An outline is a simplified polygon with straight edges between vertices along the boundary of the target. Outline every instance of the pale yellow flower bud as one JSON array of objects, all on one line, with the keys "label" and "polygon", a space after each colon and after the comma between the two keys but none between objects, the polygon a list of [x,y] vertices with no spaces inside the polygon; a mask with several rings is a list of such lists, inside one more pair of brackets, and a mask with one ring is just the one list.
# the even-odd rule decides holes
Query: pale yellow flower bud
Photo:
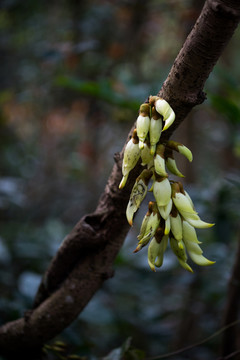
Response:
[{"label": "pale yellow flower bud", "polygon": [[124,153],[122,165],[122,171],[123,177],[121,182],[119,186],[120,189],[124,187],[125,185],[130,171],[134,168],[138,161],[140,157],[140,150],[138,144],[138,140],[137,136],[136,129],[133,131],[133,135],[132,137],[128,142],[125,148]]},{"label": "pale yellow flower bud", "polygon": [[157,174],[163,176],[163,177],[167,177],[168,176],[165,169],[165,160],[164,155],[165,147],[163,144],[159,144],[157,147],[156,153],[154,157],[154,167]]},{"label": "pale yellow flower bud", "polygon": [[171,231],[175,239],[178,241],[182,240],[183,236],[183,230],[182,219],[178,212],[174,217],[171,213],[170,215],[170,221]]},{"label": "pale yellow flower bud", "polygon": [[180,192],[180,183],[178,183],[174,182],[172,185],[172,199],[174,203],[180,214],[183,212],[191,214],[197,214],[195,210],[193,208],[191,203],[186,195]]},{"label": "pale yellow flower bud", "polygon": [[149,112],[150,108],[148,104],[142,104],[140,108],[140,113],[137,119],[136,125],[138,138],[139,138],[139,148],[142,149],[143,149],[144,145],[144,142],[149,131],[150,123]]},{"label": "pale yellow flower bud", "polygon": [[150,137],[151,153],[153,155],[155,154],[156,146],[160,138],[162,129],[162,120],[160,116],[156,111],[154,107],[152,109],[152,116],[150,122],[150,126],[149,133]]},{"label": "pale yellow flower bud", "polygon": [[180,177],[184,177],[184,176],[179,170],[177,167],[176,162],[173,155],[173,150],[169,148],[165,148],[165,152],[164,155],[166,160],[166,165],[169,171],[173,174]]},{"label": "pale yellow flower bud", "polygon": [[153,194],[156,200],[158,206],[165,206],[170,202],[171,196],[171,186],[169,180],[166,178],[158,176],[155,173],[155,180],[153,186]]}]

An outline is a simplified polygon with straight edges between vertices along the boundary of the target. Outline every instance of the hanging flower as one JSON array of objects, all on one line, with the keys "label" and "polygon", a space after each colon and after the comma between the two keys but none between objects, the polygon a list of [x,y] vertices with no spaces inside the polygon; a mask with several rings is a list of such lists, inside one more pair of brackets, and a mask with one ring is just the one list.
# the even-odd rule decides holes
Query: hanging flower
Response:
[{"label": "hanging flower", "polygon": [[142,104],[140,107],[139,115],[137,119],[136,125],[137,133],[139,140],[139,148],[142,149],[143,149],[145,140],[149,131],[150,124],[150,120],[149,115],[150,109],[149,104]]},{"label": "hanging flower", "polygon": [[156,110],[159,114],[163,116],[163,120],[165,123],[162,131],[164,131],[168,129],[171,126],[175,119],[175,114],[173,110],[169,104],[168,103],[168,102],[163,99],[160,98],[156,100],[155,105]]},{"label": "hanging flower", "polygon": [[123,177],[119,186],[121,190],[125,185],[130,171],[134,168],[138,161],[140,157],[139,141],[137,135],[137,133],[136,128],[133,132],[132,138],[129,140],[125,148],[124,153],[122,167],[122,171]]},{"label": "hanging flower", "polygon": [[162,127],[162,120],[160,115],[156,110],[154,106],[152,109],[152,115],[150,121],[150,128],[149,132],[151,149],[151,154],[153,155],[155,154],[156,146],[156,145],[159,141],[161,135]]}]

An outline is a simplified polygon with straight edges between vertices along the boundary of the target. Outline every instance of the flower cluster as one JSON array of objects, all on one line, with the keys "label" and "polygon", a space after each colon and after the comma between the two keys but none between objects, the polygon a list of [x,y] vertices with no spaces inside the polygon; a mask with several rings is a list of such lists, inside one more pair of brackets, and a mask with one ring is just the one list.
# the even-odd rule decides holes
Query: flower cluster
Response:
[{"label": "flower cluster", "polygon": [[148,210],[143,220],[138,238],[138,245],[134,252],[137,252],[148,244],[148,262],[151,269],[156,272],[155,266],[162,267],[164,253],[169,242],[172,250],[178,259],[179,263],[187,270],[191,272],[193,271],[187,262],[189,256],[196,264],[204,266],[213,264],[215,262],[209,260],[203,256],[196,233],[195,228],[207,228],[214,225],[201,220],[187,191],[183,189],[182,183],[178,181],[169,180],[167,170],[171,173],[179,177],[185,177],[178,169],[174,156],[174,152],[178,152],[187,158],[191,163],[192,159],[192,153],[187,147],[180,143],[172,140],[160,143],[161,133],[170,127],[175,119],[175,114],[173,110],[165,100],[155,96],[150,96],[149,103],[141,104],[136,124],[136,128],[133,132],[132,136],[125,148],[122,166],[122,172],[123,176],[119,188],[123,188],[125,186],[129,173],[141,158],[141,163],[145,168],[138,177],[132,189],[126,212],[128,222],[132,226],[135,213],[137,212],[148,191],[152,191],[155,201],[150,201],[148,205]]}]

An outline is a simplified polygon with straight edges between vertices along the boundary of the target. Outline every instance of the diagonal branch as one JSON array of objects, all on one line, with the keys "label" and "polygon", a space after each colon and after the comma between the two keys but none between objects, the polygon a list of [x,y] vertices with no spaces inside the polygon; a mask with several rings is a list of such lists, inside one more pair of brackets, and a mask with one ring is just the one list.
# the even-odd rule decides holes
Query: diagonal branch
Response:
[{"label": "diagonal branch", "polygon": [[[126,187],[120,191],[118,185],[121,179],[121,154],[115,155],[115,164],[105,189],[94,212],[83,217],[64,240],[58,252],[52,261],[43,279],[36,296],[33,310],[26,313],[25,317],[6,324],[0,328],[0,354],[5,354],[9,358],[22,351],[26,356],[59,333],[73,321],[83,309],[105,280],[113,275],[112,265],[130,227],[125,218],[125,210],[131,190],[137,175],[140,171],[140,164],[131,172]],[[175,61],[167,79],[164,83],[159,95],[168,101],[176,113],[176,121],[162,136],[162,140],[167,140],[188,114],[194,106],[202,103],[206,97],[203,91],[204,84],[227,43],[231,38],[238,24],[240,17],[240,3],[235,0],[207,0],[197,21]]]}]

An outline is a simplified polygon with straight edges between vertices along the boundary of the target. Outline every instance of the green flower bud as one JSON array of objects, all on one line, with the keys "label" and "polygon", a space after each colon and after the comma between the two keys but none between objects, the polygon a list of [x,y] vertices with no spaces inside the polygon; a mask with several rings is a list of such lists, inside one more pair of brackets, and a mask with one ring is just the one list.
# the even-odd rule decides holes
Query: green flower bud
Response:
[{"label": "green flower bud", "polygon": [[178,258],[178,260],[181,266],[186,270],[192,273],[193,273],[193,271],[191,267],[186,263],[188,262],[184,262],[182,259]]},{"label": "green flower bud", "polygon": [[185,177],[179,170],[177,167],[175,159],[167,158],[166,161],[166,165],[169,171],[173,174],[179,177]]},{"label": "green flower bud", "polygon": [[193,156],[192,157],[192,152],[187,147],[180,143],[172,140],[171,140],[166,143],[166,145],[167,147],[180,153],[186,157],[190,162],[192,162]]},{"label": "green flower bud", "polygon": [[166,160],[166,165],[169,171],[173,174],[180,177],[184,177],[184,176],[179,170],[177,167],[176,162],[173,155],[173,150],[168,148],[165,148],[165,152],[164,155]]},{"label": "green flower bud", "polygon": [[193,271],[189,265],[187,263],[187,256],[184,244],[180,243],[182,245],[180,246],[179,247],[179,243],[175,238],[171,237],[170,240],[170,245],[172,250],[177,257],[180,264],[180,265],[188,271],[190,272],[194,272]]},{"label": "green flower bud", "polygon": [[163,144],[159,144],[157,147],[157,150],[154,159],[154,164],[155,170],[157,174],[163,176],[163,177],[167,177],[168,176],[165,169],[165,160],[164,155],[165,147]]},{"label": "green flower bud", "polygon": [[126,212],[127,219],[130,225],[132,226],[133,217],[135,213],[139,208],[147,193],[148,185],[150,179],[152,175],[152,171],[148,170],[145,169],[139,176],[136,180],[131,193]]},{"label": "green flower bud", "polygon": [[159,207],[164,206],[165,206],[170,202],[171,196],[171,186],[169,180],[165,177],[161,177],[156,174],[155,175],[155,180],[153,186],[153,194]]},{"label": "green flower bud", "polygon": [[150,120],[149,115],[150,108],[148,104],[142,104],[140,107],[140,113],[137,119],[136,127],[137,129],[137,133],[139,140],[139,148],[142,149],[143,149],[145,139],[149,131],[150,124]]},{"label": "green flower bud", "polygon": [[128,142],[125,148],[124,153],[122,165],[122,171],[123,177],[119,186],[121,190],[125,185],[130,171],[134,168],[138,161],[140,157],[140,150],[138,144],[138,139],[136,129],[133,131],[133,135],[132,137]]}]

